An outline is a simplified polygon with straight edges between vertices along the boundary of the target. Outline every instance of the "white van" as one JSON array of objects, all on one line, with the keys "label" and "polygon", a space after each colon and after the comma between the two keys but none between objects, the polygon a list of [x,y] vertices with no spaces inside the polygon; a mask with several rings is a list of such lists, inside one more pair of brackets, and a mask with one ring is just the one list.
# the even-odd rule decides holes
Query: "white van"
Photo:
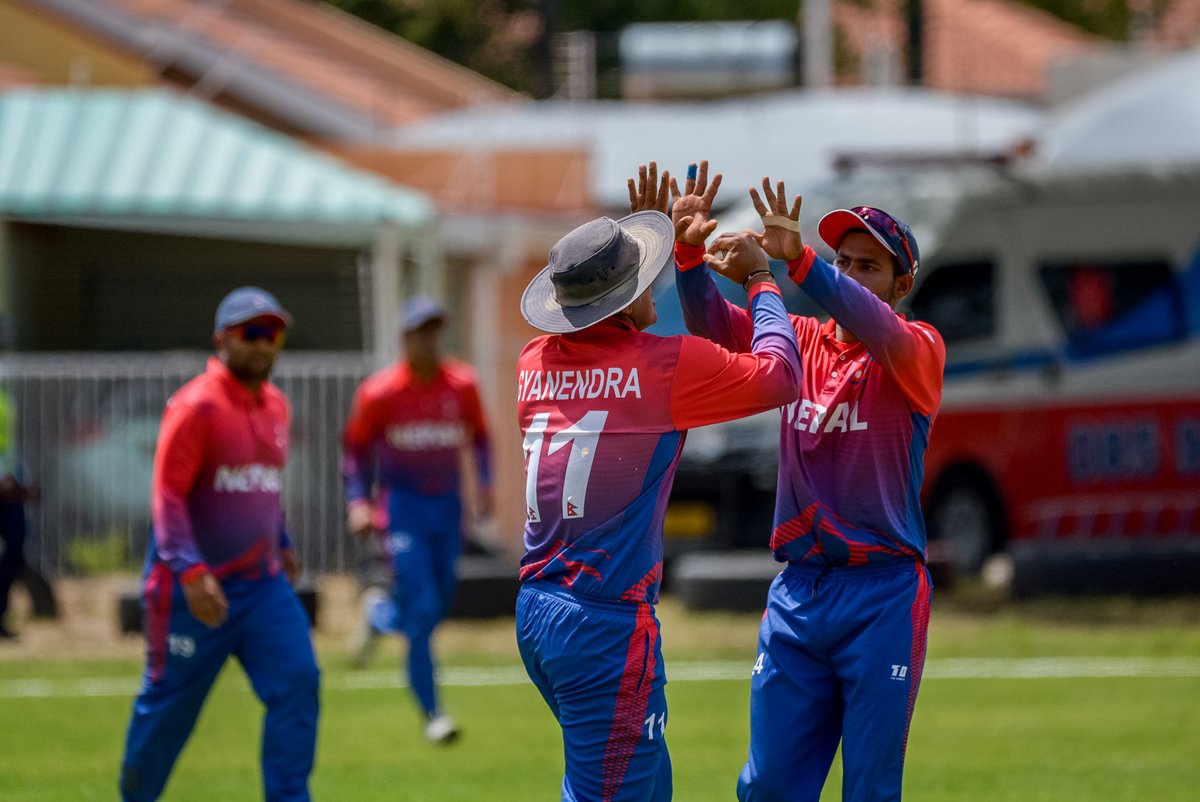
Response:
[{"label": "white van", "polygon": [[944,223],[906,305],[915,318],[931,321],[946,338],[948,355],[943,403],[926,457],[925,501],[929,538],[951,542],[956,564],[976,568],[989,553],[1008,546],[1030,566],[1065,560],[1069,564],[1136,561],[1169,551],[1172,564],[1200,552],[1200,171],[1168,173],[1140,171],[1097,175],[1012,176],[985,192],[965,198]]},{"label": "white van", "polygon": [[[931,549],[942,548],[959,568],[976,570],[991,553],[1009,549],[1017,559],[1018,581],[1059,590],[1136,590],[1138,567],[1156,575],[1156,590],[1196,589],[1200,570],[1200,170],[1167,173],[1140,171],[1101,175],[1024,174],[1006,170],[888,172],[843,182],[804,198],[805,240],[817,245],[815,222],[829,208],[864,203],[885,208],[911,223],[924,256],[914,289],[900,310],[935,325],[946,340],[948,360],[942,408],[932,428],[923,495]],[[733,482],[760,488],[754,507],[773,489],[764,485],[767,457],[777,446],[778,418],[769,413],[747,422],[695,431],[688,441],[676,486],[684,521],[736,521],[738,511],[717,509],[705,520],[694,509],[712,501],[688,491],[709,465]],[[730,464],[753,464],[752,482],[720,469]],[[732,463],[721,455],[749,450],[757,456]],[[793,311],[812,314],[799,298]]]}]

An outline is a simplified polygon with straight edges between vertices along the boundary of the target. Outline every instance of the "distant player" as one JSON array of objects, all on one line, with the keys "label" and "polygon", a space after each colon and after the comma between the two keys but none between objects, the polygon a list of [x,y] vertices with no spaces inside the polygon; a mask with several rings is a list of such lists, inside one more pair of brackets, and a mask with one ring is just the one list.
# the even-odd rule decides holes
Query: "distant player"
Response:
[{"label": "distant player", "polygon": [[[6,626],[6,615],[9,605],[11,588],[26,569],[25,550],[27,527],[25,505],[32,493],[21,480],[21,472],[16,440],[16,408],[6,387],[0,384],[0,644],[17,640],[17,635]],[[9,344],[9,328],[7,319],[0,319],[0,352],[7,351]]]},{"label": "distant player", "polygon": [[265,709],[261,756],[267,802],[297,802],[310,799],[307,782],[313,766],[317,728],[319,675],[304,610],[289,584],[298,578],[301,565],[285,528],[280,496],[288,448],[291,411],[286,397],[267,379],[292,319],[271,293],[245,286],[228,294],[218,307],[213,338],[216,353],[204,373],[182,386],[167,402],[155,452],[152,494],[153,536],[149,544],[144,581],[144,600],[147,661],[141,690],[134,703],[120,776],[121,799],[131,802],[157,799],[226,658],[236,655]]},{"label": "distant player", "polygon": [[[900,799],[908,730],[922,674],[931,597],[924,526],[919,503],[924,454],[941,395],[945,350],[941,336],[929,325],[905,321],[893,308],[911,290],[919,262],[918,246],[906,223],[871,206],[830,212],[818,224],[819,234],[837,254],[831,266],[802,243],[799,231],[800,197],[789,211],[782,181],[775,192],[764,178],[765,203],[754,188],[750,193],[765,226],[758,240],[767,255],[787,262],[790,277],[833,317],[827,322],[792,316],[804,364],[798,400],[783,412],[776,513],[771,545],[775,558],[788,564],[771,586],[751,682],[751,749],[737,787],[742,802],[817,802],[840,740],[844,767],[843,799],[853,802]],[[739,352],[751,348],[752,324],[745,312],[720,299],[708,270],[681,270],[677,283],[689,329]],[[743,237],[721,236],[710,248],[719,251]],[[753,261],[753,248],[735,255]]]},{"label": "distant player", "polygon": [[407,678],[423,716],[426,738],[435,743],[451,743],[459,734],[457,723],[441,709],[436,686],[432,638],[435,628],[448,615],[457,583],[457,561],[462,548],[462,500],[460,494],[460,458],[465,448],[473,454],[484,515],[491,508],[491,453],[489,436],[473,370],[463,362],[441,357],[439,340],[447,314],[442,306],[431,298],[419,296],[409,301],[401,314],[405,359],[367,378],[358,388],[345,426],[343,467],[349,530],[362,539],[378,532],[392,568],[391,594],[369,589],[364,596],[365,631],[356,660],[364,663],[375,635],[382,633],[403,635],[408,641]]},{"label": "distant player", "polygon": [[617,221],[600,217],[570,232],[551,249],[548,266],[527,286],[521,311],[532,326],[551,333],[530,341],[518,362],[518,421],[523,433],[526,468],[526,520],[516,632],[526,670],[562,727],[566,763],[560,798],[574,802],[661,802],[672,797],[671,765],[665,740],[667,726],[666,681],[656,609],[662,570],[662,528],[668,497],[687,429],[756,413],[794,401],[798,377],[798,354],[779,291],[767,269],[752,273],[732,267],[723,274],[748,288],[754,340],[751,353],[735,354],[697,337],[658,337],[642,331],[657,320],[651,284],[671,259],[673,239],[700,249],[716,223],[705,217],[718,188],[689,180],[687,190],[699,211],[673,225],[666,215],[668,175],[659,184],[653,162],[630,193],[634,213]]}]

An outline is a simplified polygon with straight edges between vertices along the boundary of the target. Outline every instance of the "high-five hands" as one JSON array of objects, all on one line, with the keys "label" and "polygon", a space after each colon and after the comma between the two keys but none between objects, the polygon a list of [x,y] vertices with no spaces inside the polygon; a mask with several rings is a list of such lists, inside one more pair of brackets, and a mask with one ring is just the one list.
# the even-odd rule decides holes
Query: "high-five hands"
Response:
[{"label": "high-five hands", "polygon": [[658,211],[670,215],[671,197],[669,190],[670,176],[668,171],[664,170],[660,180],[657,175],[657,166],[655,161],[650,161],[648,166],[642,163],[638,167],[638,179],[636,185],[633,178],[627,179],[631,214],[643,211]]},{"label": "high-five hands", "polygon": [[676,242],[702,247],[706,239],[717,228],[717,221],[710,219],[712,205],[721,182],[721,175],[717,173],[709,184],[708,177],[708,162],[703,160],[689,165],[683,193],[679,188],[676,180],[665,169],[659,178],[656,162],[639,165],[637,182],[632,177],[627,180],[631,213],[655,209],[671,215],[674,226]]},{"label": "high-five hands", "polygon": [[760,274],[765,281],[771,277],[767,257],[759,243],[760,234],[749,230],[736,233],[722,233],[710,245],[704,259],[708,267],[726,278],[744,287],[749,277],[754,275],[757,280]]},{"label": "high-five hands", "polygon": [[777,182],[775,191],[772,191],[770,178],[764,176],[762,180],[763,194],[766,199],[765,204],[755,188],[750,188],[749,193],[755,208],[763,221],[764,231],[759,237],[761,246],[771,258],[789,261],[799,258],[803,253],[803,243],[800,232],[799,221],[802,199],[801,195],[796,195],[791,209],[788,208],[783,180]]},{"label": "high-five hands", "polygon": [[722,179],[721,173],[715,174],[710,184],[708,180],[708,161],[700,160],[698,167],[694,162],[689,166],[683,194],[680,190],[673,176],[670,181],[670,187],[674,202],[671,208],[671,215],[675,230],[675,242],[696,246],[703,246],[706,239],[717,228],[717,220],[710,219],[712,206]]},{"label": "high-five hands", "polygon": [[[756,188],[749,188],[750,197],[763,222],[764,230],[761,234],[749,231],[721,234],[708,249],[704,260],[711,269],[742,285],[750,274],[768,270],[767,256],[789,262],[804,254],[799,222],[802,198],[796,194],[792,207],[788,209],[784,181],[778,181],[773,191],[769,177],[763,177],[761,197]],[[679,189],[676,179],[665,170],[660,175],[655,161],[639,165],[637,180],[627,179],[631,212],[655,210],[670,214],[674,225],[676,242],[701,247],[719,224],[711,216],[713,203],[723,177],[718,173],[709,181],[707,160],[689,165],[683,193]]]}]

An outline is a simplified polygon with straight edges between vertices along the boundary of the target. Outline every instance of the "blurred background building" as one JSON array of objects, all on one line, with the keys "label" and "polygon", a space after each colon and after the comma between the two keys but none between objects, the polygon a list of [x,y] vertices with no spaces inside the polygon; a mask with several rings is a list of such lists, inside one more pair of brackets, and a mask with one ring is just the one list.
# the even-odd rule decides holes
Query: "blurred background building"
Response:
[{"label": "blurred background building", "polygon": [[[5,357],[5,378],[20,403],[25,460],[45,492],[35,520],[34,556],[52,572],[72,570],[72,544],[118,540],[133,560],[144,543],[155,424],[167,395],[202,363],[213,305],[233,285],[256,282],[273,290],[297,317],[278,376],[298,407],[289,514],[318,570],[348,568],[336,463],[340,428],[355,381],[395,355],[394,310],[414,291],[436,293],[454,309],[449,345],[478,367],[498,446],[497,527],[476,537],[508,553],[519,548],[523,481],[518,437],[505,435],[514,417],[516,355],[532,333],[517,311],[519,294],[561,232],[596,214],[620,214],[626,202],[625,178],[649,158],[674,171],[702,157],[726,174],[720,209],[732,220],[745,219],[744,190],[767,172],[805,193],[813,220],[839,180],[886,197],[913,186],[912,221],[923,239],[958,213],[947,195],[1061,170],[1164,169],[1186,172],[1200,164],[1200,101],[1172,55],[1200,43],[1200,0],[1092,3],[1074,19],[1019,0],[841,0],[705,6],[703,14],[684,4],[617,4],[603,20],[586,4],[556,0],[522,3],[480,2],[469,20],[438,4],[421,26],[400,6],[293,0],[0,0],[0,313],[13,323],[15,353]],[[673,524],[685,543],[739,543],[736,503],[721,514],[680,505]],[[1170,76],[1153,103],[1127,108],[1151,88],[1128,80],[1159,63]],[[658,293],[663,332],[679,325],[669,285]],[[442,56],[396,34],[425,31]],[[691,438],[697,454],[722,439],[718,431]],[[371,19],[354,17],[337,6],[357,7]]]}]

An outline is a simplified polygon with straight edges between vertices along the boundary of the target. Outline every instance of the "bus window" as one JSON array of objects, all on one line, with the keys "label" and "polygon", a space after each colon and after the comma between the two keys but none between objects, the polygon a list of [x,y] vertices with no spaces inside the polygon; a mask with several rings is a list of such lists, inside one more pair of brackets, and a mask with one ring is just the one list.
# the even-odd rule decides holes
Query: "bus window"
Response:
[{"label": "bus window", "polygon": [[928,277],[908,303],[914,319],[930,323],[939,331],[947,345],[971,339],[988,337],[995,333],[996,322],[994,280],[994,269],[990,260],[939,265]]},{"label": "bus window", "polygon": [[1093,356],[1131,348],[1146,347],[1179,340],[1185,335],[1184,309],[1178,287],[1167,262],[1084,263],[1051,263],[1040,266],[1041,280],[1066,336],[1070,353],[1077,356]]}]

